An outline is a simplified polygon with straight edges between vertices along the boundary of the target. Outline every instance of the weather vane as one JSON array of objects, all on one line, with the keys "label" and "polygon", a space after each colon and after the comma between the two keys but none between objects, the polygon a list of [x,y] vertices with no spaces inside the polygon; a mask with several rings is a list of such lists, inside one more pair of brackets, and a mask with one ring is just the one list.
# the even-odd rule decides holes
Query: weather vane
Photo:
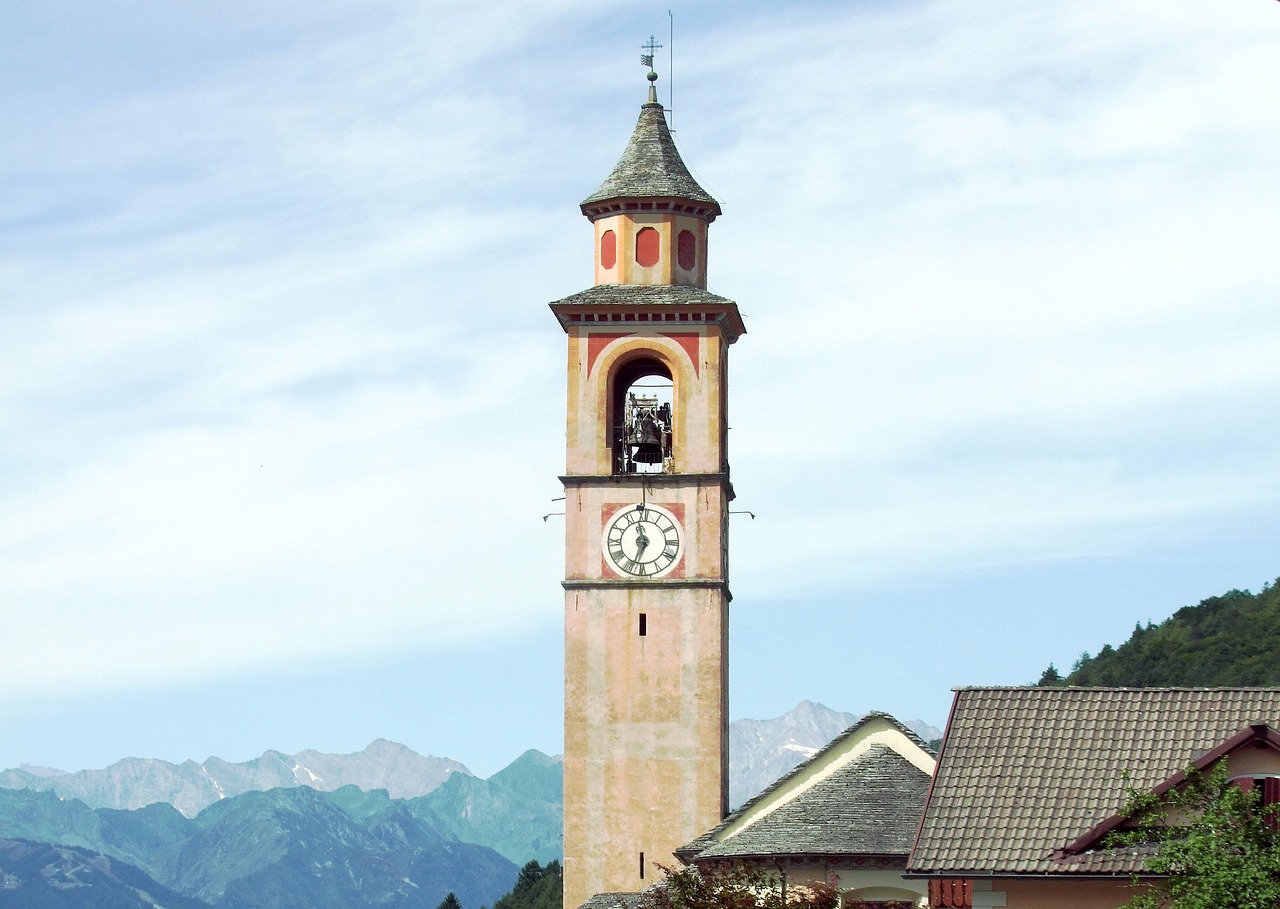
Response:
[{"label": "weather vane", "polygon": [[641,48],[649,53],[641,55],[641,59],[642,65],[647,66],[650,70],[649,77],[650,81],[655,81],[657,77],[654,68],[655,51],[664,46],[658,43],[652,34],[649,41]]}]

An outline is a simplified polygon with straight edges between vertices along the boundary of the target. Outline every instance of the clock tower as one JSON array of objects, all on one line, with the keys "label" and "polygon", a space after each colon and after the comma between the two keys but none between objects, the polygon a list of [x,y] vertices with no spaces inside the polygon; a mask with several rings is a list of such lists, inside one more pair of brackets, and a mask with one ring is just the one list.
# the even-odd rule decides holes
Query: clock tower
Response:
[{"label": "clock tower", "polygon": [[736,303],[706,291],[708,232],[721,207],[691,176],[676,148],[649,72],[649,93],[632,136],[612,173],[580,206],[594,228],[595,286],[550,305],[568,339],[565,603],[564,906],[574,909],[598,892],[637,892],[662,877],[657,864],[676,865],[673,851],[715,826],[727,813],[727,751],[728,505],[733,497],[727,455],[727,350],[745,331]]}]

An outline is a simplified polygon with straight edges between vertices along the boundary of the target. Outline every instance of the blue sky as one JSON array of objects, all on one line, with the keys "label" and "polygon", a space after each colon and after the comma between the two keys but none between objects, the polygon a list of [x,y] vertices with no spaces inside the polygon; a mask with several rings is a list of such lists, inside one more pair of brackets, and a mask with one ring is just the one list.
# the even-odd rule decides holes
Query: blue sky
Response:
[{"label": "blue sky", "polygon": [[[0,766],[100,767],[127,755],[245,760],[267,749],[355,751],[380,735],[491,774],[529,747],[559,752],[562,524],[551,518],[563,463],[563,335],[544,305],[591,283],[590,227],[576,206],[611,170],[633,126],[645,88],[638,47],[653,33],[668,44],[668,8],[588,2],[78,4],[43,0],[0,9],[0,413]],[[731,716],[774,717],[806,697],[849,712],[874,708],[943,725],[953,685],[1026,682],[1199,599],[1280,576],[1280,168],[1280,8],[1272,1],[911,2],[676,4],[674,59],[659,52],[660,88],[686,161],[726,211],[711,229],[709,287],[739,301],[749,331],[731,355],[731,456],[739,506],[759,515],[732,523]]]}]

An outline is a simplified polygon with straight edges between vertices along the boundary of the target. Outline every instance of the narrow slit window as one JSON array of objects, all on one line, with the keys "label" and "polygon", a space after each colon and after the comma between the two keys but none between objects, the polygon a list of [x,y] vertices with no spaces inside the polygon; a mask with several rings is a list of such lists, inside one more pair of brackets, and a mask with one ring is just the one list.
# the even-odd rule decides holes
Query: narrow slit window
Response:
[{"label": "narrow slit window", "polygon": [[647,614],[642,612],[638,617],[638,630],[639,636],[643,637],[647,635]]},{"label": "narrow slit window", "polygon": [[639,876],[642,881],[645,877],[645,857],[643,852],[639,852]]}]

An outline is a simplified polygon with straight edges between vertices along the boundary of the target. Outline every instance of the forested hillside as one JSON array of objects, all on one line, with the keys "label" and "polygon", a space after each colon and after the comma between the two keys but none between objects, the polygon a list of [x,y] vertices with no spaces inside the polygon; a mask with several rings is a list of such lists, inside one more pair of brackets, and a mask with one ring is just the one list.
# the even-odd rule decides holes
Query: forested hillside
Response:
[{"label": "forested hillside", "polygon": [[1106,644],[1095,657],[1085,652],[1064,678],[1051,664],[1037,684],[1043,685],[1151,687],[1174,686],[1280,686],[1280,579],[1274,584],[1266,584],[1260,593],[1236,590],[1181,609],[1160,624],[1137,624],[1129,640],[1116,648]]}]

